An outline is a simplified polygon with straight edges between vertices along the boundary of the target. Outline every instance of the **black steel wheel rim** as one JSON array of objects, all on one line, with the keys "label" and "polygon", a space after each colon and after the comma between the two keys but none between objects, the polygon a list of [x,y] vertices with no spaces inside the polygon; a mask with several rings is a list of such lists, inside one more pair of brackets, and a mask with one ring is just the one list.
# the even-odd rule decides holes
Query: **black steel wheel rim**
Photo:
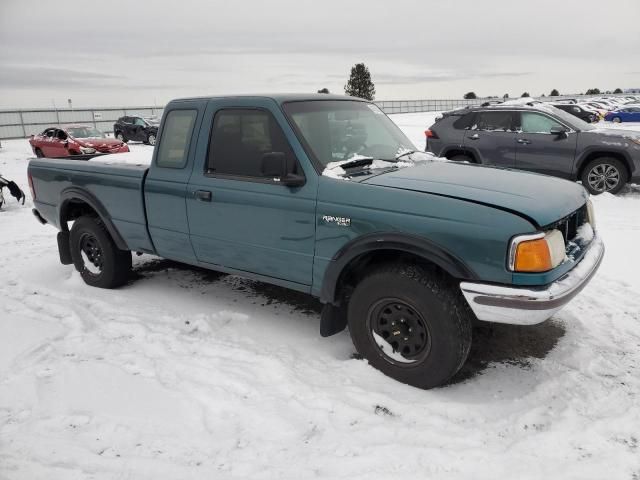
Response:
[{"label": "black steel wheel rim", "polygon": [[[103,271],[104,261],[103,251],[97,239],[94,235],[85,232],[80,239],[80,250],[83,254],[84,270],[91,275],[98,275]],[[90,265],[86,265],[88,261]],[[91,270],[97,270],[97,272]],[[96,268],[91,268],[91,266]]]},{"label": "black steel wheel rim", "polygon": [[423,360],[429,355],[431,348],[431,337],[428,326],[422,314],[415,308],[405,301],[397,298],[386,298],[377,302],[370,308],[367,318],[367,328],[370,338],[382,357],[388,362],[401,367],[411,367]]}]

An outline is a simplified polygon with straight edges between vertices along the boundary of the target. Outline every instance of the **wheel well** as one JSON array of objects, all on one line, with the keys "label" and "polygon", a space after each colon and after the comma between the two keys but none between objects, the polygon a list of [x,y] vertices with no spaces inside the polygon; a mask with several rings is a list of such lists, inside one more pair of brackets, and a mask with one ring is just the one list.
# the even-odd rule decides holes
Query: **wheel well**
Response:
[{"label": "wheel well", "polygon": [[445,155],[446,159],[450,159],[457,155],[463,155],[471,158],[471,159],[474,163],[478,163],[478,162],[474,154],[470,151],[464,149],[456,148],[454,149],[448,150]]},{"label": "wheel well", "polygon": [[585,169],[588,164],[593,160],[602,157],[608,157],[615,158],[620,161],[624,166],[626,170],[628,179],[631,175],[631,172],[628,160],[624,155],[618,152],[609,152],[597,151],[590,153],[585,157],[580,166],[577,176],[577,180],[581,179]]},{"label": "wheel well", "polygon": [[336,284],[335,299],[342,304],[342,300],[349,298],[353,290],[356,286],[371,270],[388,263],[403,263],[413,265],[419,265],[423,268],[432,272],[440,277],[449,281],[455,280],[449,273],[434,263],[418,255],[400,250],[388,249],[381,249],[363,253],[350,261],[342,270]]},{"label": "wheel well", "polygon": [[100,217],[96,210],[83,200],[77,199],[71,199],[64,203],[60,218],[62,231],[68,231],[68,222],[76,219],[82,216],[87,216]]}]

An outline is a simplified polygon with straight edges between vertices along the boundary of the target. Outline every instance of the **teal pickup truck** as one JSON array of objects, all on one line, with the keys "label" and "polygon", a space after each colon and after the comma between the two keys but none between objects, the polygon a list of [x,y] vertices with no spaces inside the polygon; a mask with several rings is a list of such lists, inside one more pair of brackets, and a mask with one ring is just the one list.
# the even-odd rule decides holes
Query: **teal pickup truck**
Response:
[{"label": "teal pickup truck", "polygon": [[111,289],[130,281],[131,252],[141,252],[278,285],[315,295],[324,304],[319,331],[324,337],[348,328],[356,349],[371,365],[399,381],[426,389],[446,383],[465,362],[472,340],[472,322],[477,320],[524,325],[541,323],[568,302],[588,283],[600,264],[605,249],[595,230],[593,211],[584,187],[571,182],[541,175],[446,161],[418,152],[396,125],[374,104],[354,98],[328,95],[276,95],[193,98],[174,100],[166,106],[150,165],[120,165],[125,153],[90,161],[32,159],[27,170],[37,218],[56,227],[61,263],[74,265],[88,285]]}]

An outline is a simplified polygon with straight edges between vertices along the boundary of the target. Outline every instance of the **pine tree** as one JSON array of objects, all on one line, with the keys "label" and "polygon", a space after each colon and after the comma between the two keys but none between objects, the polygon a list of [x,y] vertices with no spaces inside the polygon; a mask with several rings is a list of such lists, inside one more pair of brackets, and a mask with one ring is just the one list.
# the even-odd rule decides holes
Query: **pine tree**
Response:
[{"label": "pine tree", "polygon": [[347,95],[353,96],[372,101],[375,95],[375,86],[371,79],[371,76],[369,70],[364,63],[359,63],[352,66],[350,78],[344,88]]},{"label": "pine tree", "polygon": [[474,91],[470,91],[465,94],[463,98],[466,99],[476,99],[477,97],[477,96]]},{"label": "pine tree", "polygon": [[550,96],[559,96],[559,91],[557,89],[553,89],[550,93]]}]

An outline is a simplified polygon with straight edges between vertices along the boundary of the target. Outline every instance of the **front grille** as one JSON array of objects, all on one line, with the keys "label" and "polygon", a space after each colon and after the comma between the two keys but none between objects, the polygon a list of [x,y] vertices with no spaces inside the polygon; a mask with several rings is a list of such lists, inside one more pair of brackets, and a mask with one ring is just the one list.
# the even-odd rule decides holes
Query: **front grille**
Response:
[{"label": "front grille", "polygon": [[585,204],[584,206],[549,227],[559,230],[562,234],[566,245],[568,245],[576,236],[579,227],[588,221],[587,205]]}]

